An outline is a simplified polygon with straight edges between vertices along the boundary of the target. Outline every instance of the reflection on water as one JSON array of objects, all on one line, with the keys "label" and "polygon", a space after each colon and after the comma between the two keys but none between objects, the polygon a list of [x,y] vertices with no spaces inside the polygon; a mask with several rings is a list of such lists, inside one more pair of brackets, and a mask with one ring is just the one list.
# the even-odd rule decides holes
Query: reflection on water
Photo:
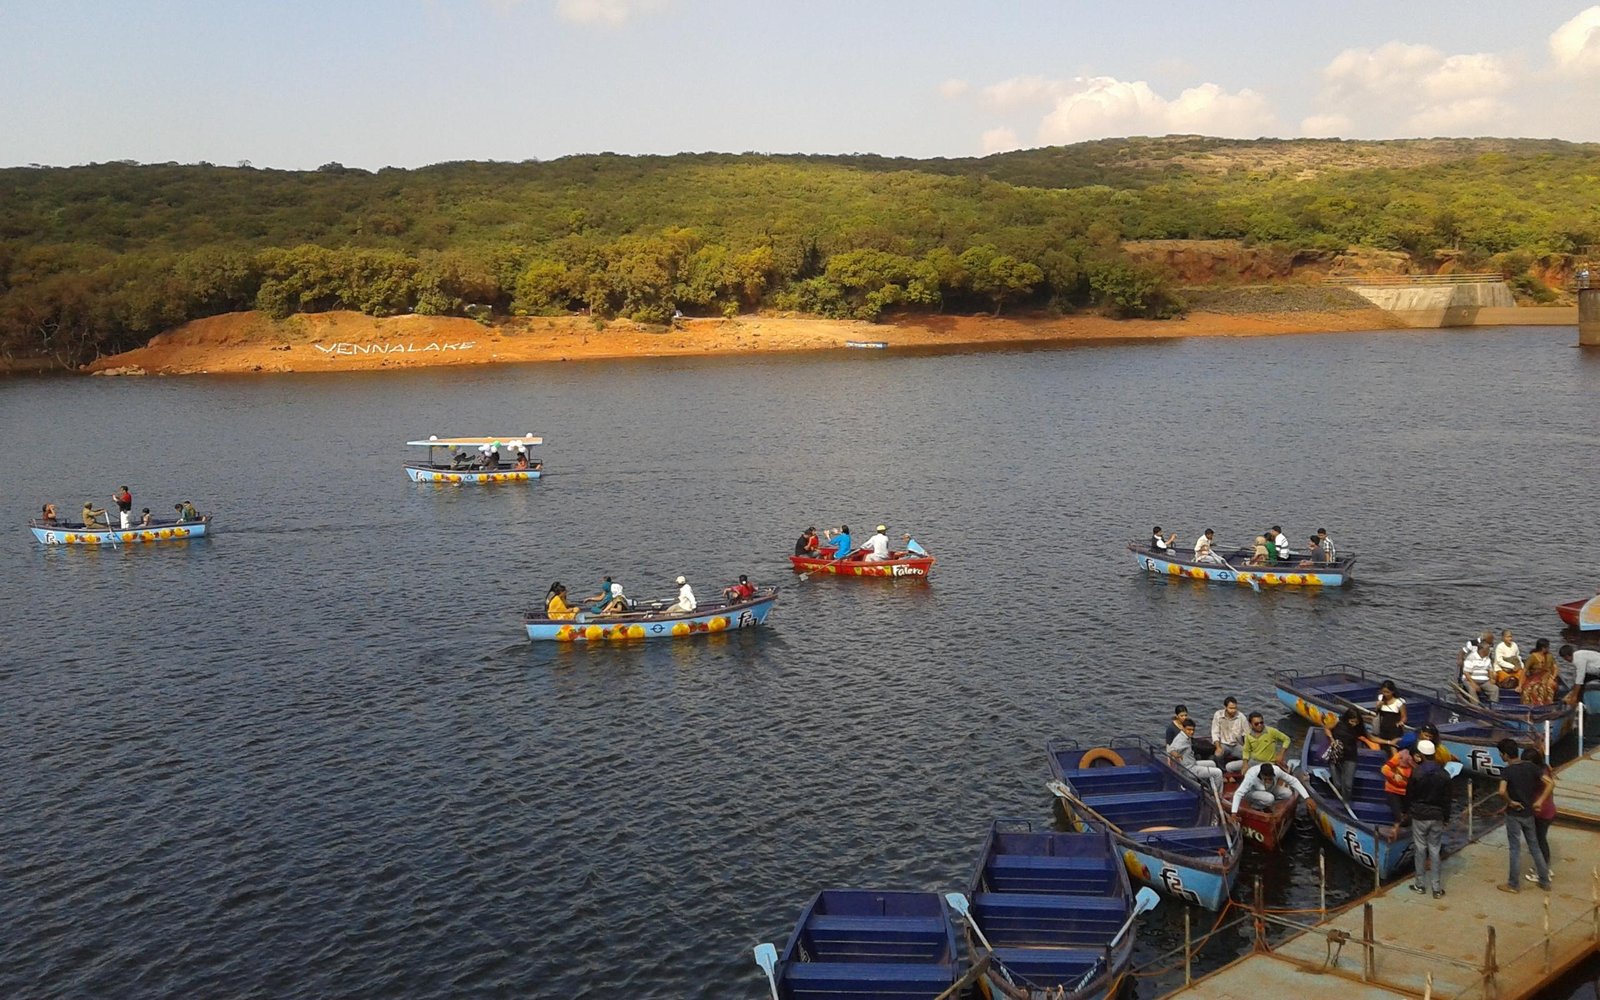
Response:
[{"label": "reflection on water", "polygon": [[[990,815],[1048,818],[1044,740],[1158,733],[1176,700],[1203,716],[1228,693],[1274,717],[1273,671],[1349,661],[1412,681],[1437,681],[1464,633],[1506,625],[1529,639],[1558,632],[1551,605],[1594,590],[1592,542],[1582,530],[1600,429],[1592,413],[1600,366],[1562,328],[1125,344],[1078,350],[921,357],[872,352],[782,359],[678,360],[365,375],[9,382],[0,410],[16,448],[3,498],[14,522],[0,570],[14,612],[0,622],[1,800],[0,995],[46,995],[759,995],[750,945],[783,936],[810,894],[829,885],[953,889],[965,881]],[[555,578],[586,594],[610,573],[635,597],[668,596],[679,572],[709,593],[742,573],[785,588],[768,629],[636,647],[533,646],[518,621]],[[1123,545],[1158,523],[1187,539],[1209,525],[1229,547],[1278,522],[1293,539],[1325,526],[1358,561],[1355,586],[1332,592],[1230,589],[1138,575]],[[152,510],[188,497],[217,517],[214,539],[133,550],[41,550],[19,525],[46,498],[68,509],[126,482]],[[804,525],[883,523],[914,533],[940,557],[931,582],[795,579],[783,557]],[[514,431],[544,434],[547,477],[534,485],[473,489],[409,484],[400,469],[410,438]],[[1313,905],[1317,842],[1302,832],[1281,856],[1248,860],[1273,906]],[[1164,904],[1148,924],[1147,955],[1181,940],[1181,911]],[[1330,902],[1361,891],[1361,873],[1330,856]]]}]

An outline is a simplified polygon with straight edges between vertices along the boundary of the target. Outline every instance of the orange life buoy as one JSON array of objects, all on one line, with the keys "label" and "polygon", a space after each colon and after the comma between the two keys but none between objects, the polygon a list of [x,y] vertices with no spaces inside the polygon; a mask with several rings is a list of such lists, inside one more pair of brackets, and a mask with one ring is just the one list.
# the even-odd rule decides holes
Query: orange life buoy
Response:
[{"label": "orange life buoy", "polygon": [[1176,829],[1176,827],[1163,825],[1155,825],[1142,828],[1139,832],[1151,832],[1168,831]]},{"label": "orange life buoy", "polygon": [[1109,747],[1096,747],[1086,752],[1080,760],[1078,765],[1081,770],[1092,767],[1103,762],[1111,766],[1121,767],[1126,765],[1124,758],[1116,751]]}]

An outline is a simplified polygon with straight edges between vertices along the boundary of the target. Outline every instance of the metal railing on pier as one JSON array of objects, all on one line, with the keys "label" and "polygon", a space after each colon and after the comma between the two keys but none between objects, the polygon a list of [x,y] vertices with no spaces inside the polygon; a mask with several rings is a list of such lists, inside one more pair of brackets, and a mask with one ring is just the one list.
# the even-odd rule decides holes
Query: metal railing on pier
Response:
[{"label": "metal railing on pier", "polygon": [[1502,282],[1506,280],[1505,276],[1497,272],[1481,273],[1460,273],[1425,275],[1403,275],[1381,274],[1358,276],[1324,276],[1323,283],[1329,285],[1349,286],[1354,285],[1394,287],[1419,286],[1446,286]]}]

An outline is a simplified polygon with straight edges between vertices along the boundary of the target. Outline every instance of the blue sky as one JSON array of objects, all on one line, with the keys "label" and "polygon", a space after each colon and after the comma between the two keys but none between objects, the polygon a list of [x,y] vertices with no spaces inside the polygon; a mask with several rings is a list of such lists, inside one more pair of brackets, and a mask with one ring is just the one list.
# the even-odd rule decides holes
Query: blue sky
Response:
[{"label": "blue sky", "polygon": [[309,168],[331,161],[372,169],[469,159],[522,160],[588,152],[663,153],[703,150],[961,156],[1104,137],[1188,132],[1236,137],[1330,135],[1357,138],[1494,135],[1600,141],[1600,7],[1568,2],[1244,2],[1113,4],[1075,0],[734,2],[730,0],[172,0],[0,0],[0,165],[72,164],[123,159]]}]

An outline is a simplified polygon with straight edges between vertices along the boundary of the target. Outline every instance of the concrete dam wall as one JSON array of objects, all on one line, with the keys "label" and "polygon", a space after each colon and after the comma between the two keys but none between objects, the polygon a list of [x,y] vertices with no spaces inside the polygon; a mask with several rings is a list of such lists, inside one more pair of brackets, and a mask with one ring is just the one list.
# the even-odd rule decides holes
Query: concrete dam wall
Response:
[{"label": "concrete dam wall", "polygon": [[1397,318],[1408,327],[1431,328],[1475,325],[1480,311],[1488,309],[1498,310],[1515,308],[1515,302],[1505,281],[1479,281],[1443,284],[1366,285],[1353,283],[1349,285],[1351,290]]}]

